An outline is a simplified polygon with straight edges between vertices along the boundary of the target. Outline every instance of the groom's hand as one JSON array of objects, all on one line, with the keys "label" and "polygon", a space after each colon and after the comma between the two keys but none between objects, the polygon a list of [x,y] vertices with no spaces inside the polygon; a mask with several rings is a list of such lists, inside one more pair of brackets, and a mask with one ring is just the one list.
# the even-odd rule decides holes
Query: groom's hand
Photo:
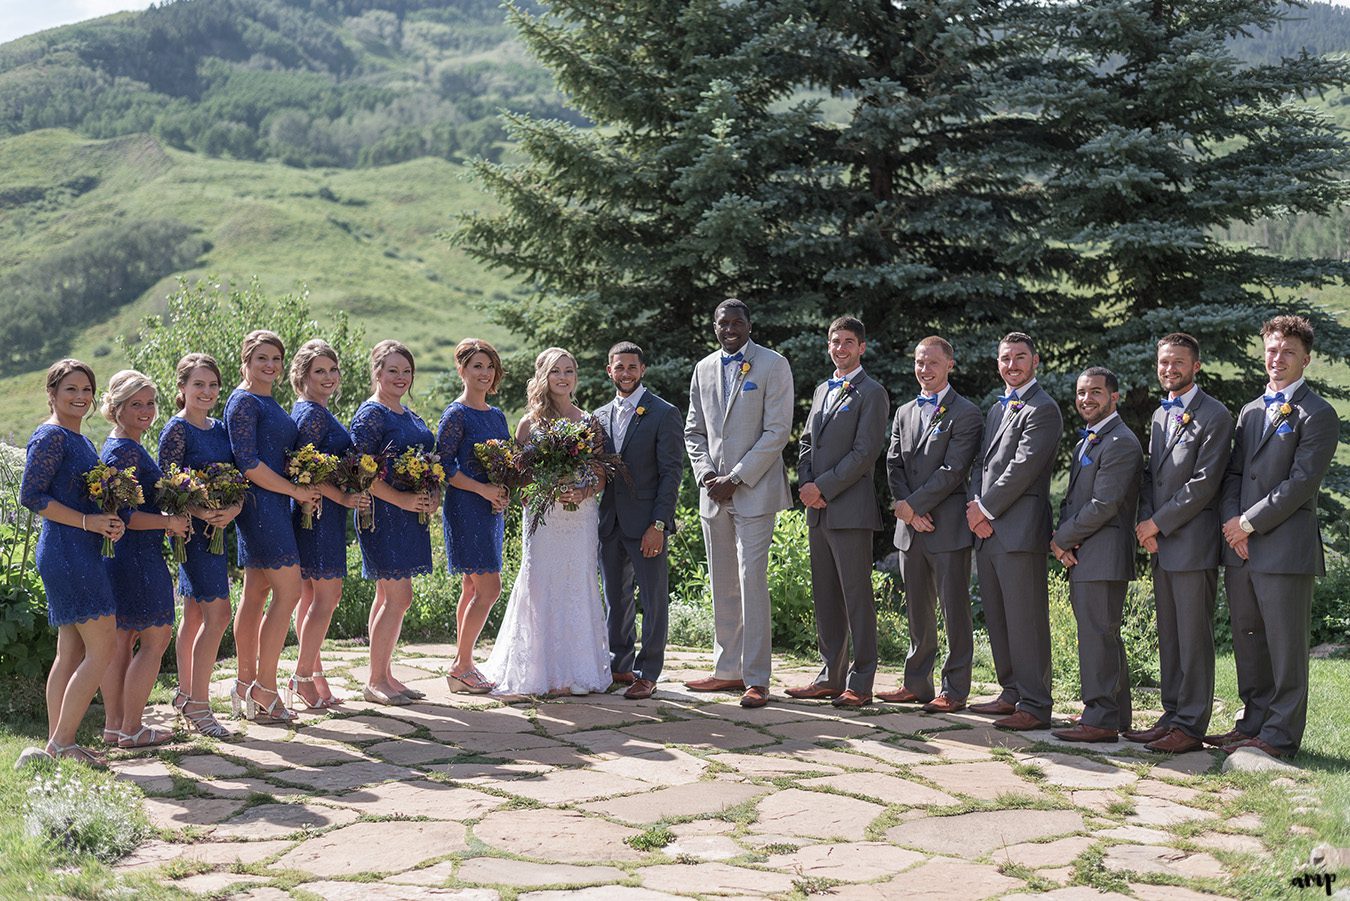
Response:
[{"label": "groom's hand", "polygon": [[717,476],[706,482],[706,489],[711,500],[718,503],[724,503],[731,499],[739,484],[731,480],[730,476]]},{"label": "groom's hand", "polygon": [[640,549],[643,556],[649,558],[658,556],[664,550],[665,532],[657,529],[653,526],[649,526],[642,537]]}]

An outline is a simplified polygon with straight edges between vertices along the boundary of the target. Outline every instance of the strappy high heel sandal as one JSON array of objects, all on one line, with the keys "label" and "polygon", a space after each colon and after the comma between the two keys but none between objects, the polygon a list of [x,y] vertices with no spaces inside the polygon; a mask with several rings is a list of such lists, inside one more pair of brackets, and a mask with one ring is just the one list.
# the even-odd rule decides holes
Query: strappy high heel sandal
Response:
[{"label": "strappy high heel sandal", "polygon": [[62,745],[50,739],[45,748],[46,753],[53,758],[66,758],[82,763],[98,770],[108,770],[107,764],[91,751],[76,744]]},{"label": "strappy high heel sandal", "polygon": [[215,718],[208,701],[194,701],[189,699],[184,705],[180,712],[190,729],[206,737],[219,739],[228,738],[234,734]]},{"label": "strappy high heel sandal", "polygon": [[190,696],[182,690],[181,685],[175,689],[175,693],[171,703],[172,708],[182,717],[185,706],[190,702]]},{"label": "strappy high heel sandal", "polygon": [[[233,717],[237,719],[251,719],[253,702],[250,695],[251,685],[236,679],[230,694],[230,698]],[[239,692],[242,686],[243,692]]]},{"label": "strappy high heel sandal", "polygon": [[322,710],[327,708],[323,698],[319,697],[317,701],[311,703],[299,690],[299,686],[303,684],[314,684],[314,676],[302,676],[295,674],[288,680],[286,691],[287,696],[286,707],[295,708],[297,698],[307,710]]},{"label": "strappy high heel sandal", "polygon": [[[297,715],[285,706],[277,690],[264,687],[256,680],[249,688],[247,698],[247,712],[249,720],[261,724],[291,724],[297,719]],[[264,706],[253,697],[254,689],[267,693],[273,694],[274,698],[270,703]]]},{"label": "strappy high heel sandal", "polygon": [[[311,678],[316,680],[321,678],[324,679],[324,685],[328,692],[326,696],[320,691],[321,701],[324,708],[330,708],[339,706],[344,702],[345,698],[340,698],[334,695],[331,690],[331,686],[327,686],[327,675],[325,671],[321,669],[314,671]],[[316,681],[316,691],[318,691],[318,685]]]}]

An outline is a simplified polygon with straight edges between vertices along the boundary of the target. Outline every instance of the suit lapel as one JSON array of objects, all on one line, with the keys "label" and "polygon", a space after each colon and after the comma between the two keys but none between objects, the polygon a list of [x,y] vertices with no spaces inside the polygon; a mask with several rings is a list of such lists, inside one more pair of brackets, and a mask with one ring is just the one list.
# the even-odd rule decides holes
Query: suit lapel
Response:
[{"label": "suit lapel", "polygon": [[1204,397],[1203,391],[1198,391],[1191,406],[1181,414],[1190,413],[1190,422],[1181,424],[1174,430],[1170,429],[1171,422],[1176,421],[1167,415],[1163,416],[1163,422],[1165,445],[1162,453],[1164,457],[1168,455],[1179,440],[1182,434],[1196,419],[1196,413],[1199,409]]},{"label": "suit lapel", "polygon": [[[724,424],[741,391],[741,387],[746,377],[746,373],[742,371],[742,366],[736,364],[733,368],[731,389],[723,414],[723,420]],[[744,354],[744,363],[750,364],[753,370],[753,352],[751,343],[747,341],[742,350]],[[716,365],[724,368],[719,351],[719,355],[715,359]],[[722,390],[720,378],[723,373],[719,372],[718,391]]]},{"label": "suit lapel", "polygon": [[[989,446],[986,450],[986,457],[999,442],[1003,433],[1007,428],[1012,419],[1021,414],[1021,410],[1009,412],[1006,406],[1002,406],[1000,423]],[[1039,388],[1039,384],[1033,386],[1024,393],[1019,393],[1019,399],[1023,404],[1023,410],[1029,397]]]},{"label": "suit lapel", "polygon": [[[1278,424],[1271,426],[1265,410],[1263,401],[1262,420],[1262,433],[1252,455],[1254,458],[1265,446],[1278,429]],[[1305,382],[1294,395],[1286,401],[1292,408],[1301,401],[1309,389]],[[1279,422],[1287,422],[1293,415],[1291,410],[1291,415],[1282,417]]]},{"label": "suit lapel", "polygon": [[[931,436],[935,434],[942,421],[938,419],[938,410],[945,406],[949,412],[953,407],[957,396],[955,390],[949,389],[947,393],[945,402],[940,401],[928,423],[927,427],[923,429],[918,443],[919,447],[926,443]],[[922,417],[920,412],[918,425],[922,427]],[[917,401],[915,406],[918,411]]]},{"label": "suit lapel", "polygon": [[1156,411],[1151,421],[1150,438],[1150,466],[1155,474],[1160,470],[1166,455],[1168,418],[1165,410]]},{"label": "suit lapel", "polygon": [[[865,371],[858,375],[857,381],[851,381],[848,390],[840,390],[822,418],[820,429],[821,433],[834,418],[842,407],[846,405],[850,399],[859,395],[858,387],[866,377]],[[826,382],[826,396],[828,396],[828,382]]]},{"label": "suit lapel", "polygon": [[1071,474],[1068,489],[1071,492],[1078,477],[1085,468],[1081,461],[1084,455],[1088,455],[1092,461],[1091,465],[1096,466],[1099,462],[1099,458],[1091,458],[1094,447],[1100,453],[1103,439],[1122,422],[1121,421],[1118,416],[1096,433],[1098,440],[1093,446],[1086,443],[1088,439],[1082,437],[1075,447],[1074,457],[1071,468]]}]

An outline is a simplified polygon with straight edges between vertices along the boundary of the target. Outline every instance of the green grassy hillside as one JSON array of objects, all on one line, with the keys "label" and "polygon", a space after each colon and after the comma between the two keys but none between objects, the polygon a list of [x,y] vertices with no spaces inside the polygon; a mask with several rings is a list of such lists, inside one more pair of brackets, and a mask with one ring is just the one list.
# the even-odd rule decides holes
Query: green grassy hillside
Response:
[{"label": "green grassy hillside", "polygon": [[[277,163],[214,159],[170,148],[146,134],[97,142],[63,130],[43,130],[0,140],[0,196],[40,198],[0,209],[0,271],[78,242],[92,231],[164,217],[190,225],[207,249],[183,273],[193,278],[208,274],[241,281],[256,275],[268,291],[283,292],[307,283],[319,321],[332,310],[347,310],[372,340],[397,336],[418,352],[421,371],[451,368],[450,351],[469,332],[512,345],[474,306],[478,300],[509,290],[500,279],[435,236],[456,214],[491,202],[466,180],[459,164],[430,158],[370,169],[297,169]],[[175,285],[171,272],[129,304],[89,323],[69,345],[68,352],[93,362],[104,377],[124,364],[113,338],[134,335],[140,319],[163,309],[163,297]],[[0,380],[0,437],[22,438],[46,412],[39,370]],[[62,186],[81,176],[97,183],[78,195]]]}]

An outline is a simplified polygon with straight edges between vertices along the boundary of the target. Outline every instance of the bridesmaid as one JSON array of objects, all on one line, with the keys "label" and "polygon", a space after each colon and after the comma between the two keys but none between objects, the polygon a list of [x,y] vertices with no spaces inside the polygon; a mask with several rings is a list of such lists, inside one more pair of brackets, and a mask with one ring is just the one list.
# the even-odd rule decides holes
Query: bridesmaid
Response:
[{"label": "bridesmaid", "polygon": [[[375,531],[357,531],[363,559],[363,577],[377,580],[375,600],[369,615],[370,675],[362,697],[376,704],[405,705],[425,695],[399,682],[392,673],[392,656],[400,634],[403,619],[412,602],[412,576],[432,572],[429,527],[419,522],[419,514],[431,512],[440,501],[430,493],[400,492],[382,478],[373,484]],[[351,432],[356,448],[363,453],[387,453],[391,460],[415,444],[430,452],[436,439],[421,418],[402,403],[403,396],[412,388],[416,365],[412,354],[401,342],[386,340],[376,344],[371,353],[372,396],[361,405],[352,422]]]},{"label": "bridesmaid", "polygon": [[[211,677],[223,636],[230,621],[228,555],[211,553],[208,526],[221,530],[236,518],[243,505],[237,504],[221,510],[192,510],[197,521],[187,547],[187,560],[179,566],[178,593],[184,603],[175,649],[180,683],[172,703],[191,729],[211,738],[225,738],[233,733],[215,719],[209,704]],[[225,423],[209,416],[219,400],[223,380],[216,359],[205,353],[190,353],[177,362],[175,407],[180,412],[169,420],[160,436],[158,455],[160,468],[200,469],[211,463],[234,463]]]},{"label": "bridesmaid", "polygon": [[120,540],[126,526],[118,515],[101,513],[85,493],[83,475],[100,462],[92,442],[80,433],[82,420],[93,407],[95,376],[88,364],[67,358],[53,364],[47,372],[46,387],[50,416],[30,437],[20,492],[20,503],[44,519],[36,550],[36,565],[46,593],[49,624],[58,629],[57,652],[46,685],[49,738],[45,752],[54,757],[66,757],[100,767],[104,764],[94,753],[76,744],[76,734],[116,648],[115,600],[107,571],[101,563],[102,538]]},{"label": "bridesmaid", "polygon": [[446,409],[437,428],[437,451],[448,475],[449,487],[444,497],[443,532],[450,572],[462,575],[462,592],[457,612],[456,653],[447,682],[453,692],[480,694],[490,692],[495,685],[485,679],[475,666],[472,653],[494,602],[500,597],[504,514],[510,496],[506,487],[491,484],[474,453],[474,445],[492,439],[510,439],[510,430],[502,410],[487,403],[487,396],[497,393],[503,374],[499,353],[490,343],[467,337],[455,349],[456,367],[465,389]]},{"label": "bridesmaid", "polygon": [[245,336],[241,349],[241,383],[231,394],[225,407],[225,420],[236,467],[254,484],[237,519],[239,564],[245,571],[243,593],[233,622],[239,672],[230,698],[236,714],[261,721],[290,723],[296,715],[284,706],[277,691],[277,665],[301,591],[299,556],[288,499],[317,506],[322,496],[316,487],[294,485],[284,475],[287,451],[293,449],[297,433],[296,425],[272,395],[273,386],[283,370],[284,345],[276,333],[258,329]]},{"label": "bridesmaid", "polygon": [[104,742],[123,748],[143,748],[171,742],[173,733],[142,725],[142,715],[170,641],[174,617],[173,586],[163,554],[164,535],[186,536],[190,521],[188,515],[165,515],[158,509],[156,484],[163,475],[159,466],[140,442],[158,416],[157,389],[149,377],[135,370],[122,370],[113,375],[101,404],[101,414],[114,426],[99,455],[103,462],[120,470],[133,469],[143,493],[144,503],[127,515],[127,533],[113,558],[104,561],[116,599],[117,650],[102,680],[105,711]]},{"label": "bridesmaid", "polygon": [[[300,641],[296,669],[289,686],[293,696],[298,695],[308,709],[323,709],[339,704],[325,680],[319,653],[341,596],[346,568],[347,509],[365,509],[370,503],[368,495],[344,492],[327,483],[318,487],[324,498],[322,513],[314,518],[312,530],[299,527],[301,508],[297,502],[292,505],[302,576],[301,596],[296,611],[296,631]],[[318,451],[341,456],[353,446],[346,428],[328,411],[328,404],[340,388],[340,370],[336,351],[326,342],[315,338],[301,347],[292,360],[289,378],[298,398],[291,415],[298,429],[297,448],[312,443]]]}]

